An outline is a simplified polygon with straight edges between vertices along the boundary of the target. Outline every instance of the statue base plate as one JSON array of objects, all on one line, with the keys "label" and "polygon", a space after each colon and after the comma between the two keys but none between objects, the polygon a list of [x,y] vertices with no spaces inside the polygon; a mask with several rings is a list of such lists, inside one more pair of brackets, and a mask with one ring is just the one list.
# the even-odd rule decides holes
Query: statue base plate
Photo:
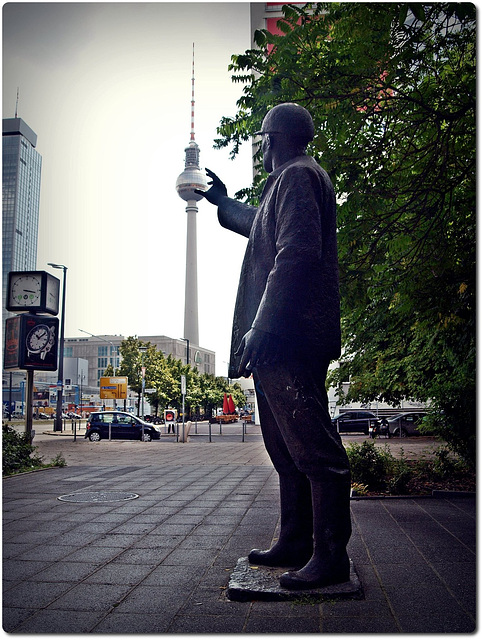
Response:
[{"label": "statue base plate", "polygon": [[320,602],[324,600],[345,599],[364,599],[362,586],[351,559],[350,564],[350,578],[347,582],[315,589],[289,590],[281,587],[279,581],[281,575],[289,569],[267,567],[260,565],[251,565],[248,561],[248,556],[239,559],[235,568],[231,575],[227,591],[227,596],[230,600],[244,602],[252,600],[277,601],[292,601],[297,600],[307,602]]}]

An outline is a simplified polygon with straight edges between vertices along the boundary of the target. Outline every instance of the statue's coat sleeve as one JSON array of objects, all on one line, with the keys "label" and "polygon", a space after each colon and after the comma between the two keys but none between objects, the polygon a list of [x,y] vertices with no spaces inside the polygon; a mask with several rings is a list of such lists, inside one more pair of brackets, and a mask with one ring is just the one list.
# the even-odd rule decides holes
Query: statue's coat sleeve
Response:
[{"label": "statue's coat sleeve", "polygon": [[240,234],[248,238],[250,234],[251,228],[257,211],[256,207],[242,203],[233,199],[226,197],[220,203],[218,207],[218,216],[220,224],[224,227],[230,230]]}]

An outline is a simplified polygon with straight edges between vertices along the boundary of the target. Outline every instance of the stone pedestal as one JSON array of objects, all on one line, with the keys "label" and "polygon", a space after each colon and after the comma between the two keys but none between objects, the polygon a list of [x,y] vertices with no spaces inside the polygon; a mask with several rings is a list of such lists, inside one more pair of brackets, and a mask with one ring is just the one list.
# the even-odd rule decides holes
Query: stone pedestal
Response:
[{"label": "stone pedestal", "polygon": [[227,595],[230,600],[239,601],[261,600],[268,601],[289,601],[320,602],[324,600],[345,599],[363,599],[364,595],[361,583],[356,573],[352,560],[350,562],[350,578],[348,582],[338,584],[317,589],[297,590],[289,590],[281,587],[279,581],[280,577],[287,569],[251,565],[246,557],[239,559],[229,581]]}]

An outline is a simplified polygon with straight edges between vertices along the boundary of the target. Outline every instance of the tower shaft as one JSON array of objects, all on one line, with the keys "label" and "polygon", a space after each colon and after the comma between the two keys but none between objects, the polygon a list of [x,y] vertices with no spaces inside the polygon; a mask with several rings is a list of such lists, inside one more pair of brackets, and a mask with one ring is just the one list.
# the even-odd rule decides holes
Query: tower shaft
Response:
[{"label": "tower shaft", "polygon": [[185,296],[184,335],[192,344],[199,345],[198,310],[197,260],[197,222],[196,217],[198,209],[195,201],[188,201],[186,209],[187,215],[187,232],[186,255]]}]

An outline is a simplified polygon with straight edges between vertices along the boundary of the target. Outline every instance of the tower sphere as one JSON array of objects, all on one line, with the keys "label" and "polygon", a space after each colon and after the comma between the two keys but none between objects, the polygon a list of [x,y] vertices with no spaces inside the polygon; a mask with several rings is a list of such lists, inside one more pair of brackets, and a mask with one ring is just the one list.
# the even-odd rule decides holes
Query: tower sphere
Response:
[{"label": "tower sphere", "polygon": [[194,188],[202,191],[206,191],[208,187],[207,186],[205,175],[199,168],[193,167],[187,167],[179,176],[176,182],[176,189],[179,196],[186,201],[198,201],[202,199],[202,196],[194,192]]},{"label": "tower sphere", "polygon": [[203,196],[195,193],[193,189],[198,189],[205,192],[208,188],[206,176],[204,172],[200,170],[199,163],[199,148],[195,141],[190,141],[189,145],[185,150],[186,158],[184,171],[178,177],[176,183],[176,189],[180,197],[186,201],[197,201],[201,200]]}]

